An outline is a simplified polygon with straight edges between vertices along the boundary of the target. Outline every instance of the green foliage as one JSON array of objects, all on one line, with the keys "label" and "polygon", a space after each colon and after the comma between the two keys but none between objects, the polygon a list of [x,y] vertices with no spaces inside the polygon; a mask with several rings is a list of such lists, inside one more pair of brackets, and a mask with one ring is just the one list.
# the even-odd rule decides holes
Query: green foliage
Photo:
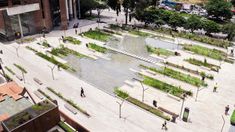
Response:
[{"label": "green foliage", "polygon": [[117,96],[123,98],[121,99],[126,99],[130,96],[129,95],[128,93],[117,88],[115,88],[114,92]]},{"label": "green foliage", "polygon": [[204,20],[203,23],[203,28],[206,32],[206,34],[210,35],[212,33],[218,33],[220,30],[220,25],[213,21],[209,20]]},{"label": "green foliage", "polygon": [[58,57],[63,56],[68,56],[70,54],[74,55],[80,58],[84,57],[88,57],[87,56],[82,54],[78,52],[63,46],[63,45],[58,48],[53,48],[51,52],[51,54],[55,55],[56,56],[60,56]]},{"label": "green foliage", "polygon": [[90,48],[98,52],[105,53],[107,52],[107,49],[104,47],[102,47],[93,43],[89,43],[88,46]]},{"label": "green foliage", "polygon": [[217,20],[220,19],[230,19],[232,18],[232,14],[231,9],[232,5],[231,3],[224,0],[208,0],[208,2],[207,2],[205,7],[207,11],[209,16],[215,17]]},{"label": "green foliage", "polygon": [[69,104],[71,105],[79,111],[89,117],[90,116],[86,111],[81,108],[75,103],[71,100],[69,99],[67,99],[64,97],[63,96],[61,93],[57,92],[53,89],[49,87],[47,87],[47,89],[56,95],[60,98],[65,101]]},{"label": "green foliage", "polygon": [[11,73],[13,75],[15,75],[15,72],[11,71],[13,70],[11,69],[6,66],[5,65],[5,69]]},{"label": "green foliage", "polygon": [[148,52],[153,53],[159,55],[169,56],[173,56],[174,54],[174,53],[168,50],[162,48],[158,48],[152,47],[148,45],[146,45],[147,50]]},{"label": "green foliage", "polygon": [[198,16],[194,15],[190,15],[190,17],[188,18],[186,23],[184,27],[187,29],[190,29],[192,33],[195,29],[196,30],[201,29],[203,26],[201,22],[201,20]]},{"label": "green foliage", "polygon": [[189,58],[189,59],[184,60],[188,62],[191,64],[199,66],[203,66],[209,68],[214,71],[217,71],[217,73],[220,67],[216,65],[212,64],[209,63],[205,61],[201,61],[193,58]]},{"label": "green foliage", "polygon": [[204,73],[205,72],[200,72],[196,70],[194,70],[187,68],[186,67],[171,63],[172,62],[166,62],[167,65],[180,69],[186,71],[197,75],[204,76],[204,74],[206,78],[213,80],[214,79],[213,75]]},{"label": "green foliage", "polygon": [[39,92],[44,96],[51,101],[53,101],[53,99],[48,95],[44,92],[42,90],[38,89]]},{"label": "green foliage", "polygon": [[235,125],[235,110],[234,110],[230,118],[230,121],[232,125]]},{"label": "green foliage", "polygon": [[185,94],[192,96],[192,92],[191,91],[187,91],[182,89],[179,87],[174,86],[161,81],[144,75],[141,75],[145,78],[144,79],[143,83],[147,85],[151,86],[164,92],[169,93],[175,96],[180,97],[181,97],[183,93],[187,93]]},{"label": "green foliage", "polygon": [[232,43],[226,40],[219,39],[213,38],[203,35],[204,36],[195,34],[183,32],[178,33],[180,32],[175,32],[169,29],[163,28],[161,28],[156,30],[155,31],[171,35],[173,34],[175,36],[184,38],[189,39],[196,41],[203,42],[201,43],[206,43],[212,45],[224,48],[226,48],[233,45],[232,44]]},{"label": "green foliage", "polygon": [[43,41],[42,46],[47,47],[47,48],[51,47],[49,43],[47,41]]},{"label": "green foliage", "polygon": [[184,25],[186,21],[184,18],[185,17],[183,17],[178,13],[173,13],[170,17],[168,23],[176,32],[177,29],[175,28],[180,27],[184,26]]},{"label": "green foliage", "polygon": [[224,33],[228,34],[227,35],[227,39],[231,41],[232,41],[235,36],[235,24],[233,23],[229,23],[225,25],[222,27],[223,34]]},{"label": "green foliage", "polygon": [[154,114],[155,115],[160,117],[164,119],[169,121],[170,119],[170,117],[165,115],[164,114],[163,112],[146,104],[128,95],[128,93],[124,91],[120,90],[117,88],[116,88],[114,92],[115,92],[116,95],[122,98],[127,100],[128,102],[132,103],[137,106],[141,108]]},{"label": "green foliage", "polygon": [[68,36],[64,38],[67,42],[68,41],[73,44],[77,45],[81,44],[81,41],[80,41],[73,37],[69,36]]},{"label": "green foliage", "polygon": [[26,46],[26,48],[34,52],[34,53],[38,52],[38,51],[28,46]]},{"label": "green foliage", "polygon": [[89,31],[84,33],[84,37],[85,35],[86,37],[101,41],[105,41],[104,42],[109,40],[111,37],[112,36],[108,34],[101,31],[97,29],[95,30],[89,30]]},{"label": "green foliage", "polygon": [[71,128],[69,127],[71,126],[69,126],[63,122],[61,121],[60,120],[59,125],[65,132],[76,132]]},{"label": "green foliage", "polygon": [[225,52],[215,49],[211,49],[197,45],[183,45],[183,49],[186,50],[193,52],[197,54],[205,56],[218,60],[224,60],[222,59],[226,58],[227,54]]},{"label": "green foliage", "polygon": [[165,66],[163,70],[154,68],[153,67],[149,67],[142,65],[141,66],[155,72],[162,74],[166,76],[168,76],[175,79],[185,82],[198,87],[201,86],[206,86],[208,85],[199,78],[188,75],[185,74],[178,71],[176,71],[172,69],[166,67]]},{"label": "green foliage", "polygon": [[19,65],[14,63],[13,65],[19,69],[21,71],[26,74],[27,72],[23,67]]},{"label": "green foliage", "polygon": [[134,35],[145,37],[151,36],[151,34],[137,30],[131,30],[128,32]]}]

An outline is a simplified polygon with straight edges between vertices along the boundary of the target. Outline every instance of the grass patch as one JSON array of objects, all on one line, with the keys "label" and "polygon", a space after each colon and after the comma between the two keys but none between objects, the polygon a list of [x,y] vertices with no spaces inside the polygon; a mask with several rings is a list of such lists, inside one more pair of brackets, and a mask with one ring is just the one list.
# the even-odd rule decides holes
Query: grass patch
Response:
[{"label": "grass patch", "polygon": [[147,45],[146,44],[147,51],[151,53],[157,54],[159,56],[160,55],[169,56],[173,56],[174,54],[175,53],[168,50],[161,48],[152,47]]},{"label": "grass patch", "polygon": [[26,74],[27,72],[23,67],[19,65],[14,63],[13,65],[19,69],[21,71]]},{"label": "grass patch", "polygon": [[170,29],[165,28],[161,28],[154,31],[166,34],[171,35],[172,35],[176,37],[179,37],[188,39],[201,42],[204,43],[205,43],[219,47],[226,48],[227,48],[233,45],[230,41],[219,39],[213,38],[203,35],[199,35],[191,33],[183,32],[177,32],[173,31]]},{"label": "grass patch", "polygon": [[204,76],[209,79],[212,80],[214,79],[214,76],[210,74],[207,74],[203,72],[198,72],[200,71],[190,69],[183,66],[182,66],[175,64],[174,64],[170,62],[166,62],[167,65],[180,69],[186,71],[200,76]]},{"label": "grass patch", "polygon": [[107,52],[107,48],[103,47],[100,46],[93,43],[89,43],[88,46],[90,48],[98,52],[105,53]]},{"label": "grass patch", "polygon": [[139,36],[144,37],[152,36],[152,34],[144,32],[137,30],[133,30],[135,29],[131,30],[130,29],[129,33],[135,35]]},{"label": "grass patch", "polygon": [[60,120],[59,125],[65,132],[75,132],[72,128],[65,123],[61,121]]},{"label": "grass patch", "polygon": [[63,39],[71,43],[76,45],[80,45],[81,43],[81,41],[73,37],[69,36],[68,36]]},{"label": "grass patch", "polygon": [[59,57],[65,56],[69,56],[67,55],[71,54],[80,58],[85,57],[89,57],[87,56],[82,54],[76,51],[75,51],[63,46],[62,44],[59,48],[53,48],[51,52],[51,54],[52,54]]},{"label": "grass patch", "polygon": [[11,69],[6,66],[5,65],[5,69],[11,73],[13,75],[15,75],[15,72],[11,71],[13,70]]},{"label": "grass patch", "polygon": [[187,91],[182,89],[179,87],[174,86],[161,81],[147,76],[141,74],[141,75],[144,79],[143,83],[146,85],[153,87],[167,93],[169,93],[173,95],[181,98],[182,96],[182,94],[186,93],[187,95],[192,96],[193,93],[191,91]]},{"label": "grass patch", "polygon": [[235,125],[235,110],[234,110],[230,118],[230,121],[232,125]]},{"label": "grass patch", "polygon": [[50,48],[51,46],[47,41],[43,41],[42,46],[47,47],[45,48]]},{"label": "grass patch", "polygon": [[42,53],[43,52],[40,52],[30,47],[25,47],[28,49],[32,51],[37,55],[42,58],[56,65],[57,65],[66,70],[70,70],[70,71],[74,72],[77,71],[66,64],[64,64],[56,60],[53,56],[51,57]]},{"label": "grass patch", "polygon": [[105,42],[109,40],[111,37],[111,35],[103,32],[101,30],[97,29],[95,30],[90,30],[87,32],[83,33],[84,35],[85,36],[89,38],[101,41]]},{"label": "grass patch", "polygon": [[39,92],[48,99],[53,102],[54,100],[48,95],[44,92],[42,90],[38,89]]},{"label": "grass patch", "polygon": [[193,52],[197,54],[205,56],[218,60],[225,60],[223,59],[227,58],[227,54],[225,52],[215,49],[211,49],[204,47],[196,45],[183,45],[183,49],[186,50]]},{"label": "grass patch", "polygon": [[79,111],[85,115],[89,117],[91,116],[86,112],[86,111],[81,108],[75,103],[71,100],[67,99],[68,98],[63,97],[61,93],[57,92],[53,89],[49,87],[46,88],[53,93],[66,102],[71,105]]},{"label": "grass patch", "polygon": [[150,106],[130,96],[129,95],[128,93],[117,88],[116,88],[114,92],[115,92],[115,94],[121,98],[125,99],[129,102],[147,111],[151,112],[151,113],[164,119],[169,121],[171,118],[168,116],[164,115],[164,113],[158,109]]},{"label": "grass patch", "polygon": [[189,62],[191,64],[199,66],[203,66],[209,68],[214,71],[219,72],[217,71],[221,68],[219,66],[212,64],[208,63],[206,60],[202,61],[192,58],[188,58],[190,59],[185,59],[185,61]]},{"label": "grass patch", "polygon": [[200,79],[199,78],[188,75],[185,74],[178,71],[176,71],[170,68],[164,67],[163,70],[154,68],[152,67],[148,67],[143,65],[139,65],[141,66],[155,72],[162,74],[175,79],[182,81],[187,83],[198,87],[201,86],[206,86],[204,87],[208,86],[207,84]]}]

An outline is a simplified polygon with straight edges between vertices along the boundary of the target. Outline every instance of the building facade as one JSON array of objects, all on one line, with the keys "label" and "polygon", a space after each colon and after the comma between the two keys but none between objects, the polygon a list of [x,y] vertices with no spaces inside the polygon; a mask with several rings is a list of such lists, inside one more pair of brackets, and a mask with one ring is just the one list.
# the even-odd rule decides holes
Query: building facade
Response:
[{"label": "building facade", "polygon": [[0,0],[0,39],[13,40],[15,39],[18,34],[22,37],[28,35],[37,33],[41,33],[43,30],[46,31],[50,31],[53,29],[59,29],[66,30],[68,26],[70,20],[76,19],[77,17],[78,8],[78,4],[77,0]]}]

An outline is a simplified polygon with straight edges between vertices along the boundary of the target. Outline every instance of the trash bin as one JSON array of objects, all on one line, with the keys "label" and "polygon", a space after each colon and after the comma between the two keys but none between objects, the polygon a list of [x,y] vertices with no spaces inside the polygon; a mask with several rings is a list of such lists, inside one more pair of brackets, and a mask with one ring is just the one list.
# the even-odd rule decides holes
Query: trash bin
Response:
[{"label": "trash bin", "polygon": [[171,121],[171,122],[175,123],[176,121],[177,116],[175,115],[173,115]]},{"label": "trash bin", "polygon": [[187,108],[184,109],[183,118],[182,120],[186,122],[188,121],[189,111],[190,111],[189,108],[185,107]]}]

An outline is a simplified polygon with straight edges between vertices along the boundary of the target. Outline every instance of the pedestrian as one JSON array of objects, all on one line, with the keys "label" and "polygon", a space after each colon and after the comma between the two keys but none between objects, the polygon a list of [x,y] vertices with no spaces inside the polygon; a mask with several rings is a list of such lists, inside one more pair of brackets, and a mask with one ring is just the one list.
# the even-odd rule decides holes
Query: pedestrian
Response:
[{"label": "pedestrian", "polygon": [[216,83],[213,89],[213,92],[217,92],[218,84]]},{"label": "pedestrian", "polygon": [[81,97],[85,97],[84,90],[81,86],[81,91],[80,95]]},{"label": "pedestrian", "polygon": [[230,109],[228,104],[225,108],[225,115],[228,115],[229,109]]},{"label": "pedestrian", "polygon": [[58,71],[60,71],[60,65],[57,65]]},{"label": "pedestrian", "polygon": [[162,128],[161,129],[167,130],[167,122],[165,120],[163,124],[162,123]]},{"label": "pedestrian", "polygon": [[153,106],[156,107],[157,107],[157,101],[155,100],[153,100]]},{"label": "pedestrian", "polygon": [[77,29],[75,29],[75,34],[77,34]]},{"label": "pedestrian", "polygon": [[205,78],[205,76],[203,75],[201,80],[204,82]]},{"label": "pedestrian", "polygon": [[233,57],[234,53],[234,49],[231,49],[231,54]]}]

